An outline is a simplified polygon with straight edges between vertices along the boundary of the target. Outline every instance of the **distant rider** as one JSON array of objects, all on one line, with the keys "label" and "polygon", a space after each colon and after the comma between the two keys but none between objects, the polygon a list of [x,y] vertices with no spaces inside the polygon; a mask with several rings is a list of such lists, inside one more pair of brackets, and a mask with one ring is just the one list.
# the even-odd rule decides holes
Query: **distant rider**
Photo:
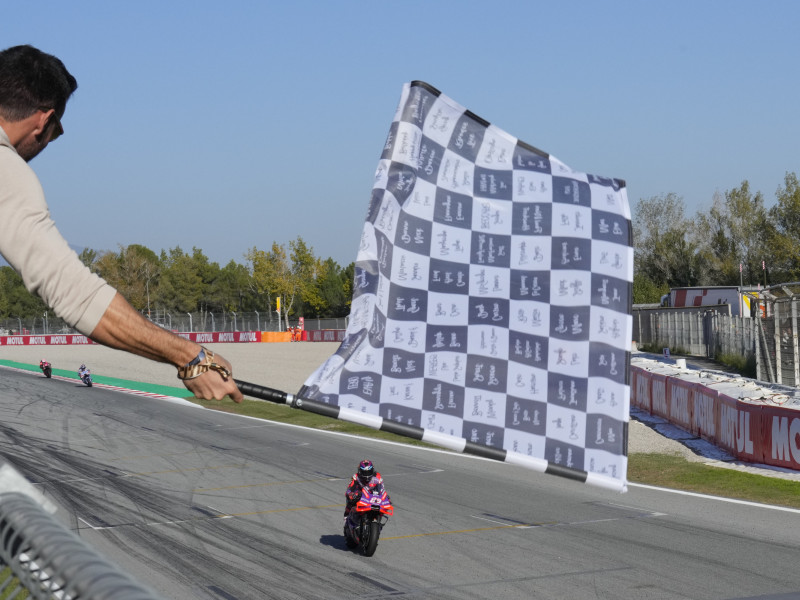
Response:
[{"label": "distant rider", "polygon": [[86,364],[81,364],[78,370],[79,377],[82,381],[83,380],[85,375],[90,373],[90,370],[84,365]]},{"label": "distant rider", "polygon": [[346,506],[344,514],[345,520],[352,509],[357,503],[361,496],[363,487],[373,487],[383,483],[382,477],[376,470],[373,464],[370,460],[362,460],[359,465],[357,471],[353,476],[351,481],[346,491]]},{"label": "distant rider", "polygon": [[47,361],[43,359],[41,360],[40,361],[39,366],[41,370],[44,370],[45,367],[50,366],[50,363]]}]

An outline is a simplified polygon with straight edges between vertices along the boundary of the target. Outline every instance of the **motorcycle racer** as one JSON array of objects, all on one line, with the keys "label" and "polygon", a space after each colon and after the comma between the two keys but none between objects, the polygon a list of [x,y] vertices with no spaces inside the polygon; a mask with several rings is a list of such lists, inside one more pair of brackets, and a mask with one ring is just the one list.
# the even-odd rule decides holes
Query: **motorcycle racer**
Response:
[{"label": "motorcycle racer", "polygon": [[356,473],[354,474],[345,494],[346,498],[346,505],[343,519],[347,518],[352,508],[358,501],[361,496],[362,489],[365,487],[372,487],[383,483],[382,477],[376,470],[371,460],[362,460],[359,465]]}]

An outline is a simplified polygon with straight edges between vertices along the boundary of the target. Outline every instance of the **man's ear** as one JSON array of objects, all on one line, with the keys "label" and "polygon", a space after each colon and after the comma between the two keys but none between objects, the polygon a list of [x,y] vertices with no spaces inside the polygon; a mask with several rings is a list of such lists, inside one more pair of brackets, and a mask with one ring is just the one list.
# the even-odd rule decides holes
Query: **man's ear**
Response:
[{"label": "man's ear", "polygon": [[33,134],[38,138],[43,134],[49,122],[50,116],[55,112],[53,108],[46,111],[38,110],[28,119],[31,119],[31,125],[34,126]]}]

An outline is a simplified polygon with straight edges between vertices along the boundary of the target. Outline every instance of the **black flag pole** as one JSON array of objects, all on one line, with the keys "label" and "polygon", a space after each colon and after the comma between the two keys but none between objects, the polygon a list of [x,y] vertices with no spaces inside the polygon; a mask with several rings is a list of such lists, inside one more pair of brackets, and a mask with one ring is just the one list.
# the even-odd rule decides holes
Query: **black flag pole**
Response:
[{"label": "black flag pole", "polygon": [[339,418],[339,407],[337,406],[306,399],[275,389],[235,379],[235,382],[242,393],[259,399],[268,401],[279,404],[285,404],[293,408],[297,408],[318,414],[334,418]]},{"label": "black flag pole", "polygon": [[497,461],[520,465],[536,471],[559,476],[584,483],[590,483],[618,491],[620,487],[601,480],[595,480],[590,473],[556,464],[543,460],[524,457],[516,453],[471,442],[463,438],[459,438],[414,426],[330,404],[309,399],[268,387],[240,380],[234,379],[241,392],[245,395],[317,414],[366,426],[377,430],[391,433],[439,446],[461,453],[470,454]]},{"label": "black flag pole", "polygon": [[[395,422],[375,416],[365,415],[356,411],[348,411],[338,406],[312,400],[267,387],[235,379],[235,382],[243,394],[280,404],[285,404],[291,407],[333,418],[361,424],[384,431],[419,440],[423,438],[424,429]],[[364,417],[348,418],[348,412]],[[380,423],[376,428],[373,423]]]}]

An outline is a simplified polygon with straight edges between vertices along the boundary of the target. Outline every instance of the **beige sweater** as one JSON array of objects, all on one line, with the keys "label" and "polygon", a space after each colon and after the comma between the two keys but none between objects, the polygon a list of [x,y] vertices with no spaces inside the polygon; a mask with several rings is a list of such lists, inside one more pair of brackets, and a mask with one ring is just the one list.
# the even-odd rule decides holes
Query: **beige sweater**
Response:
[{"label": "beige sweater", "polygon": [[88,335],[94,330],[115,294],[115,290],[85,266],[58,231],[50,215],[41,185],[35,173],[17,153],[4,131],[0,127],[0,253],[15,270],[20,273],[28,290],[39,295],[59,316],[82,333]]}]

